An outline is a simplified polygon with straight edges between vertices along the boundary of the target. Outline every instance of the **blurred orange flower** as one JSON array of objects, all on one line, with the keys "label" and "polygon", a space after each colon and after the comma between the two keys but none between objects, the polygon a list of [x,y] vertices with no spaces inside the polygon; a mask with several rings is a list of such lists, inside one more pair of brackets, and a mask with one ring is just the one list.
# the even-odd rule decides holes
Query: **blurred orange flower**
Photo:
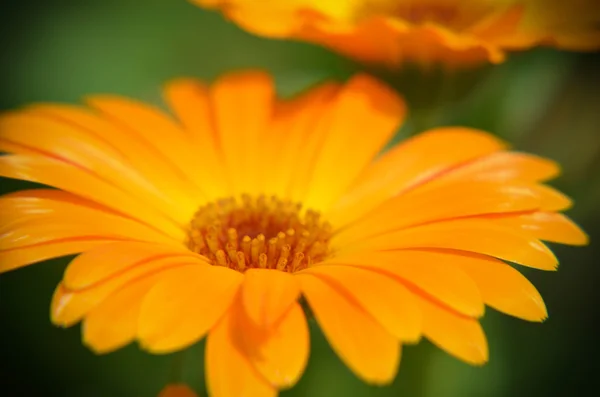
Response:
[{"label": "blurred orange flower", "polygon": [[355,59],[369,63],[380,63],[395,67],[406,61],[428,64],[439,62],[454,66],[462,66],[487,62],[499,63],[505,60],[505,51],[523,49],[539,45],[548,45],[570,50],[592,50],[600,48],[600,9],[596,0],[557,1],[553,0],[329,0],[190,0],[202,7],[220,9],[226,17],[253,33],[274,38],[293,38],[320,44]]},{"label": "blurred orange flower", "polygon": [[157,397],[199,397],[191,388],[184,384],[170,384],[165,387],[160,393]]},{"label": "blurred orange flower", "polygon": [[309,333],[302,305],[307,304],[336,353],[362,379],[375,385],[390,382],[398,371],[402,343],[416,343],[423,335],[449,353],[473,365],[488,361],[487,343],[479,321],[485,305],[531,322],[546,318],[545,304],[534,286],[508,262],[544,270],[556,270],[557,258],[540,240],[577,245],[587,243],[586,234],[559,212],[572,204],[564,195],[540,183],[559,172],[553,161],[506,150],[505,144],[487,133],[460,127],[432,129],[378,155],[405,117],[404,102],[387,87],[362,74],[344,84],[326,83],[292,99],[277,99],[271,78],[259,72],[226,75],[210,86],[184,78],[166,86],[166,99],[176,119],[151,106],[116,96],[88,97],[89,108],[60,105],[38,105],[4,115],[0,120],[0,150],[9,153],[0,157],[0,175],[55,187],[21,191],[1,197],[0,271],[7,271],[51,258],[80,253],[69,265],[52,301],[52,322],[66,327],[83,321],[83,341],[97,353],[107,353],[135,340],[152,353],[166,353],[186,348],[206,336],[206,376],[209,394],[214,397],[272,396],[298,382],[309,356]]}]

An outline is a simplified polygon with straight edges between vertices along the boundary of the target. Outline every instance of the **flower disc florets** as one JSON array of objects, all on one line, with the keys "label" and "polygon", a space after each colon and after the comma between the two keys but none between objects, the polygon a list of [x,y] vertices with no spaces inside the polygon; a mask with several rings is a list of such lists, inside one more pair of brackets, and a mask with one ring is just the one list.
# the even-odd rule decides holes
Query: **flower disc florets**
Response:
[{"label": "flower disc florets", "polygon": [[324,259],[328,253],[328,243],[331,236],[331,225],[322,221],[319,213],[311,210],[303,210],[301,204],[272,197],[243,195],[239,198],[227,198],[218,200],[200,207],[190,223],[187,245],[189,249],[212,260],[213,264],[227,267],[242,272],[251,268],[267,268],[290,272],[301,270]]}]

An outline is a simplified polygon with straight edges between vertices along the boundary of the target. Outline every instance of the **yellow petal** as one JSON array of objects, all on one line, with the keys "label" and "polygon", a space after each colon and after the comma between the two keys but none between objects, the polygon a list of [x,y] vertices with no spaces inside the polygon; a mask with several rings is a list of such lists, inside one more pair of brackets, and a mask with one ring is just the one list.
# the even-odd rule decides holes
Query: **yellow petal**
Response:
[{"label": "yellow petal", "polygon": [[348,296],[352,297],[361,308],[370,315],[391,334],[405,342],[417,342],[421,336],[421,311],[411,292],[403,285],[396,280],[386,275],[351,266],[325,265],[312,267],[302,272],[314,275],[333,285]]},{"label": "yellow petal", "polygon": [[374,384],[385,384],[391,382],[396,374],[400,360],[400,342],[388,332],[347,296],[320,279],[308,274],[298,275],[303,293],[310,306],[319,325],[333,349],[346,365],[358,376],[365,381]]},{"label": "yellow petal", "polygon": [[349,81],[340,92],[332,109],[332,114],[327,120],[327,128],[321,148],[313,166],[313,175],[310,189],[304,203],[308,209],[326,210],[342,194],[361,172],[383,148],[403,121],[406,110],[404,102],[391,90],[381,83],[365,75],[358,75]]},{"label": "yellow petal", "polygon": [[414,294],[424,294],[435,299],[461,313],[467,316],[478,317],[484,314],[484,304],[478,289],[471,279],[458,268],[448,265],[445,261],[446,257],[442,254],[420,251],[400,250],[402,251],[358,253],[346,256],[336,257],[328,260],[323,264],[334,263],[367,267],[371,271],[378,272],[382,275],[390,276],[409,287]]},{"label": "yellow petal", "polygon": [[263,328],[267,328],[272,327],[291,306],[296,301],[300,294],[300,289],[297,280],[290,273],[286,273],[278,270],[266,269],[251,269],[245,272],[241,292],[243,306],[246,313],[256,326]]},{"label": "yellow petal", "polygon": [[228,397],[237,396],[260,397],[277,397],[277,389],[270,385],[265,378],[260,375],[237,345],[233,337],[235,332],[232,328],[233,314],[227,313],[209,333],[207,338],[205,355],[206,379],[208,394],[212,397]]},{"label": "yellow petal", "polygon": [[167,353],[184,348],[200,340],[215,324],[229,308],[244,277],[240,273],[223,267],[206,265],[189,267],[161,278],[147,295],[142,305],[138,325],[138,337],[143,348],[154,353]]},{"label": "yellow petal", "polygon": [[210,95],[213,112],[213,119],[220,142],[220,147],[223,153],[226,167],[235,193],[258,194],[262,193],[262,176],[268,169],[268,164],[263,164],[261,156],[262,152],[261,148],[262,136],[268,129],[273,109],[274,93],[274,85],[270,76],[261,72],[246,72],[242,73],[229,74],[220,78],[211,86]]},{"label": "yellow petal", "polygon": [[309,354],[309,331],[303,311],[299,304],[294,303],[283,316],[278,323],[267,329],[263,328],[258,328],[248,319],[243,311],[238,310],[232,332],[244,354],[252,364],[275,388],[288,388],[296,384],[305,369]]},{"label": "yellow petal", "polygon": [[543,321],[547,316],[546,308],[543,300],[536,288],[518,271],[509,265],[493,258],[477,255],[456,254],[446,253],[446,263],[462,269],[477,285],[486,304],[504,313],[529,321]]},{"label": "yellow petal", "polygon": [[327,217],[331,223],[340,226],[361,217],[380,204],[391,197],[432,179],[451,168],[502,149],[504,145],[494,137],[481,131],[459,127],[441,128],[423,133],[405,141],[386,153],[378,160],[367,168],[360,176],[357,181],[333,208]]},{"label": "yellow petal", "polygon": [[352,252],[414,248],[440,248],[466,251],[488,255],[516,263],[521,265],[544,270],[555,270],[558,262],[553,253],[541,242],[527,233],[508,226],[499,225],[495,221],[480,219],[462,219],[429,224],[409,229],[377,236],[347,247],[339,251],[340,256]]},{"label": "yellow petal", "polygon": [[474,319],[461,316],[432,303],[426,299],[418,298],[423,312],[423,332],[428,339],[442,349],[461,360],[473,365],[481,365],[488,361],[488,349],[485,335],[478,321]]}]

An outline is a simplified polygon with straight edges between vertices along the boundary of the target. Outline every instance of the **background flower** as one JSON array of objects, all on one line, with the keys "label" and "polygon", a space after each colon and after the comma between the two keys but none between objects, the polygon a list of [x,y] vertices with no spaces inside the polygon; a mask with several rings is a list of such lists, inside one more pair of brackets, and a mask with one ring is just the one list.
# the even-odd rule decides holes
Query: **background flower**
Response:
[{"label": "background flower", "polygon": [[600,47],[600,12],[594,0],[579,0],[568,3],[550,0],[367,0],[345,1],[283,0],[250,1],[246,0],[190,0],[195,3],[208,8],[220,10],[226,17],[252,33],[272,38],[293,38],[322,45],[363,62],[376,63],[397,67],[406,62],[414,62],[427,66],[437,62],[455,66],[462,66],[489,62],[498,63],[505,60],[505,51],[528,48],[539,45],[549,45],[572,50],[593,50]]},{"label": "background flower", "polygon": [[[484,320],[494,359],[483,368],[472,368],[425,344],[405,349],[402,368],[395,383],[386,389],[373,388],[361,383],[339,362],[315,327],[308,372],[293,391],[283,392],[283,396],[443,396],[565,396],[594,384],[597,352],[596,329],[599,273],[596,263],[599,236],[597,203],[600,198],[598,121],[598,55],[563,54],[549,49],[513,55],[510,61],[494,69],[469,98],[441,109],[441,124],[463,124],[494,131],[520,149],[534,152],[561,162],[564,173],[555,183],[578,202],[572,214],[591,235],[592,246],[577,249],[557,248],[562,264],[558,274],[535,272],[527,274],[544,295],[551,318],[540,326],[512,320],[489,310]],[[248,35],[215,15],[179,1],[148,0],[142,8],[137,0],[57,1],[9,1],[1,16],[7,39],[0,43],[7,60],[1,64],[3,89],[0,105],[6,109],[36,101],[63,101],[73,103],[90,92],[120,93],[159,104],[161,82],[185,74],[210,79],[226,70],[247,67],[265,67],[275,73],[281,93],[289,94],[328,76],[345,76],[355,71],[355,66],[323,49],[300,43],[273,42]],[[0,281],[0,314],[2,321],[0,344],[1,383],[9,390],[19,388],[24,395],[91,396],[155,396],[166,381],[172,357],[146,355],[133,347],[98,358],[81,345],[79,329],[58,330],[49,323],[47,302],[67,263],[63,259],[3,275]],[[201,372],[203,344],[196,345],[187,357],[185,376],[196,390],[204,390]],[[7,191],[32,186],[3,181],[2,190]],[[413,128],[411,119],[399,136],[411,135]]]},{"label": "background flower", "polygon": [[171,384],[162,389],[158,396],[159,397],[198,397],[198,395],[191,389],[187,385],[183,384]]}]

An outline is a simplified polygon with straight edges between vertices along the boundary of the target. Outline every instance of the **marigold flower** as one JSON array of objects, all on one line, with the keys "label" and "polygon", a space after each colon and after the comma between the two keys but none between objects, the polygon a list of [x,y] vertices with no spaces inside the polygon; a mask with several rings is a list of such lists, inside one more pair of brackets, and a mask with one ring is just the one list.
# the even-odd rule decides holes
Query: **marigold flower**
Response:
[{"label": "marigold flower", "polygon": [[166,386],[160,393],[157,397],[199,397],[191,388],[189,388],[186,384],[171,384]]},{"label": "marigold flower", "polygon": [[559,172],[556,163],[527,154],[507,151],[505,144],[485,132],[461,127],[433,129],[378,155],[404,118],[405,104],[393,91],[371,78],[360,74],[342,85],[329,82],[291,99],[277,99],[271,77],[256,71],[226,75],[210,86],[188,78],[169,83],[164,92],[175,119],[145,104],[114,96],[88,97],[89,108],[42,104],[4,115],[0,120],[0,150],[10,153],[0,157],[0,175],[39,183],[58,188],[19,191],[0,198],[0,214],[3,220],[0,253],[0,272],[56,257],[80,253],[69,265],[50,305],[53,323],[67,327],[83,321],[83,342],[97,353],[110,352],[136,340],[151,353],[166,353],[186,348],[206,336],[206,374],[209,396],[275,396],[278,389],[292,387],[301,376],[309,353],[309,333],[302,304],[307,303],[335,352],[356,375],[373,385],[391,382],[398,368],[402,343],[415,343],[423,336],[457,358],[476,365],[488,361],[487,343],[479,322],[485,305],[532,322],[546,318],[545,304],[536,289],[510,263],[545,270],[556,270],[557,258],[540,240],[577,245],[586,243],[586,235],[560,212],[572,204],[566,196],[541,183]]},{"label": "marigold flower", "polygon": [[578,0],[566,2],[551,0],[359,0],[355,1],[279,0],[252,1],[248,0],[190,0],[200,6],[221,10],[226,17],[252,33],[273,38],[293,38],[319,44],[364,62],[386,64],[393,67],[407,61],[425,64],[440,62],[454,66],[462,66],[488,62],[499,63],[503,61],[507,50],[524,49],[539,45],[548,45],[569,50],[594,50],[600,48],[600,8],[595,0]]}]

